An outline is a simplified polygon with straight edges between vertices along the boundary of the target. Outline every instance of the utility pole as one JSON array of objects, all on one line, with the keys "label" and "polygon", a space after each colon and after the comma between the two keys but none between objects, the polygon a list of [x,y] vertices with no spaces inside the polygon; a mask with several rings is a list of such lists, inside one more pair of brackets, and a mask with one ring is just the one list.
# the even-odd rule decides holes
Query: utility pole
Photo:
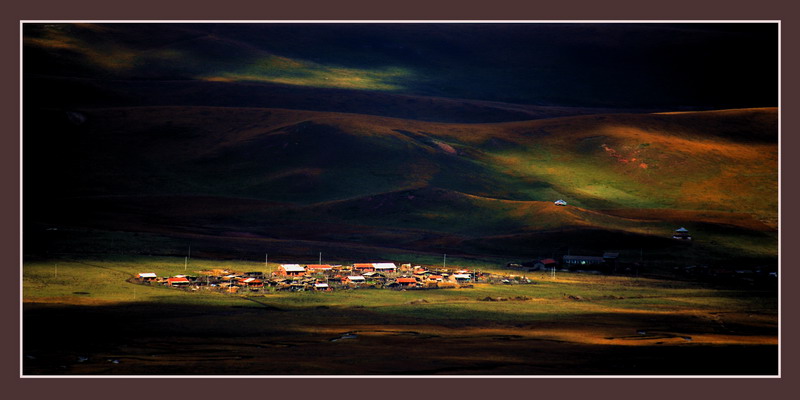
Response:
[{"label": "utility pole", "polygon": [[443,263],[443,269],[447,268],[446,267],[446,254],[444,254]]},{"label": "utility pole", "polygon": [[319,255],[319,260],[318,264],[321,265],[322,252],[320,252]]},{"label": "utility pole", "polygon": [[265,253],[265,267],[269,268],[268,267],[268,253]]}]

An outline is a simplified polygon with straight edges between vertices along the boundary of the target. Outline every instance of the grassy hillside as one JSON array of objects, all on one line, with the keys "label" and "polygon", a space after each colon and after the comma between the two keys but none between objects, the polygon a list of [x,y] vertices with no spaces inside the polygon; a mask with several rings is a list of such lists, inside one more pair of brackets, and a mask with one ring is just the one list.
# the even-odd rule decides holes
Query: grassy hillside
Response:
[{"label": "grassy hillside", "polygon": [[[571,248],[597,252],[612,247],[634,250],[657,249],[660,256],[698,262],[734,254],[739,258],[772,259],[777,255],[777,109],[756,109],[672,114],[611,114],[492,124],[446,124],[351,114],[253,108],[179,107],[138,107],[134,108],[87,108],[78,111],[82,122],[69,122],[68,114],[54,110],[32,111],[28,117],[30,132],[25,138],[28,221],[170,235],[202,235],[233,238],[256,254],[265,240],[312,241],[289,253],[314,252],[313,248],[372,246],[424,252],[519,257],[566,252]],[[699,239],[690,252],[666,239],[677,226],[687,226]],[[615,246],[581,231],[611,232],[625,239]],[[561,197],[569,202],[569,207],[556,207],[552,202]],[[552,239],[535,239],[543,233]]]}]

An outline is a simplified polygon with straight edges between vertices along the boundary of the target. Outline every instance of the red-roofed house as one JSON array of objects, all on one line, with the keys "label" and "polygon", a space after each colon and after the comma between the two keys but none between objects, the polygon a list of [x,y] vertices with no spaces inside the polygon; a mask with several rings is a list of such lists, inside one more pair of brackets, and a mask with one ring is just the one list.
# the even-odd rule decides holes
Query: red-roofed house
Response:
[{"label": "red-roofed house", "polygon": [[253,278],[245,278],[240,280],[240,283],[249,287],[263,287],[264,285],[263,281],[259,279]]},{"label": "red-roofed house", "polygon": [[402,286],[406,287],[411,286],[416,286],[418,281],[414,278],[398,278],[396,282]]},{"label": "red-roofed house", "polygon": [[358,284],[366,282],[365,278],[362,276],[347,276],[342,279],[342,283],[351,283]]},{"label": "red-roofed house", "polygon": [[311,273],[316,273],[326,271],[328,271],[332,269],[332,265],[322,264],[309,264],[311,265],[306,265],[306,272]]},{"label": "red-roofed house", "polygon": [[548,259],[543,259],[539,260],[534,263],[534,269],[537,270],[551,269],[557,266],[557,263],[554,259],[550,258],[546,258]]},{"label": "red-roofed house", "polygon": [[353,270],[357,272],[368,272],[375,271],[375,269],[372,263],[358,263],[353,265]]},{"label": "red-roofed house", "polygon": [[167,279],[168,286],[172,286],[176,287],[183,286],[187,286],[191,283],[190,282],[186,277],[171,277]]}]

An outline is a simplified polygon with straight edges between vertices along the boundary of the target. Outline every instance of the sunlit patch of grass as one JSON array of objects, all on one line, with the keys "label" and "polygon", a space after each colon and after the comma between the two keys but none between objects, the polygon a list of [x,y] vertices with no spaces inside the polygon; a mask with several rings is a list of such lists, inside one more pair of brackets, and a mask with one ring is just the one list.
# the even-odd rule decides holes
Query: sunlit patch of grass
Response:
[{"label": "sunlit patch of grass", "polygon": [[154,301],[214,303],[227,297],[221,294],[210,293],[196,294],[157,285],[134,285],[126,281],[142,272],[152,272],[163,277],[181,274],[200,276],[201,271],[215,269],[228,269],[240,272],[257,271],[269,273],[277,269],[277,264],[271,263],[266,267],[264,263],[235,261],[191,259],[168,257],[119,256],[96,259],[79,260],[65,259],[24,263],[23,269],[23,298],[27,301],[61,302],[82,304],[88,301],[101,302]]},{"label": "sunlit patch of grass", "polygon": [[267,56],[236,71],[229,71],[201,76],[201,80],[231,82],[243,81],[267,82],[301,86],[371,90],[382,91],[398,91],[404,89],[402,81],[412,78],[412,73],[407,69],[396,67],[389,67],[378,69],[363,69],[338,66],[324,65],[312,62],[292,59],[278,56]]}]

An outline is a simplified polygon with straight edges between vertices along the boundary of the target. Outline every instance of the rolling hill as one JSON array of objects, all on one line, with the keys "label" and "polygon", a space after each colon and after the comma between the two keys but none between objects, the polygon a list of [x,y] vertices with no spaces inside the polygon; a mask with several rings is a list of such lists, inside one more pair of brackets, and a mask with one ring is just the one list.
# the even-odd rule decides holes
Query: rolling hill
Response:
[{"label": "rolling hill", "polygon": [[[64,224],[115,231],[147,232],[180,237],[235,238],[251,251],[269,241],[310,241],[301,252],[324,245],[341,249],[363,245],[425,253],[443,252],[493,256],[526,257],[575,249],[597,252],[609,247],[633,249],[647,247],[663,254],[687,251],[685,246],[666,239],[676,226],[687,226],[707,242],[690,249],[691,257],[716,257],[726,254],[767,260],[777,255],[777,108],[658,114],[607,114],[488,124],[437,123],[366,115],[280,109],[215,107],[122,107],[73,110],[73,123],[63,111],[47,110],[29,118],[36,134],[26,135],[28,220],[44,224]],[[560,208],[551,202],[561,197],[570,204]],[[598,236],[621,238],[616,242],[598,240]]]},{"label": "rolling hill", "polygon": [[[450,253],[498,262],[545,255],[616,250],[628,261],[640,259],[647,248],[650,259],[673,263],[762,264],[777,260],[778,190],[778,122],[774,24],[23,24],[23,182],[25,254],[80,251],[120,251],[174,254],[188,242],[213,257],[254,257],[268,247],[288,258],[301,258],[320,250],[344,260],[359,256],[381,259]],[[692,245],[667,239],[679,225],[691,229],[697,239]],[[553,205],[556,198],[568,201],[567,208]]]}]

